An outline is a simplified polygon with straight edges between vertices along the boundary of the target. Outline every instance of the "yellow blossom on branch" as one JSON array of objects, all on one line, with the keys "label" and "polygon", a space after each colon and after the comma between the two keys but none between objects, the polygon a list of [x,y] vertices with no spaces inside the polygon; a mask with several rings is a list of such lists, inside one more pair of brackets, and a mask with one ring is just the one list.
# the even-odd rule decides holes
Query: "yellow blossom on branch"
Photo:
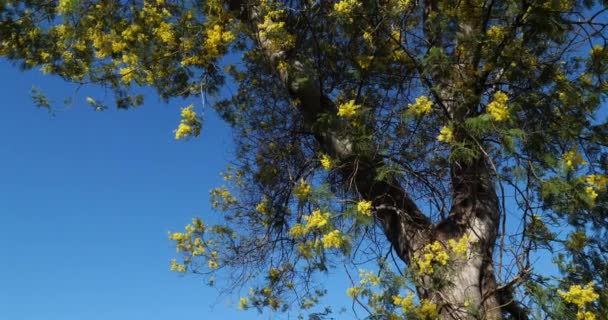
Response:
[{"label": "yellow blossom on branch", "polygon": [[345,241],[344,237],[340,231],[338,230],[334,230],[332,231],[321,238],[321,242],[322,242],[324,248],[328,249],[333,248],[340,248],[344,245]]},{"label": "yellow blossom on branch", "polygon": [[299,200],[302,201],[306,200],[309,195],[312,191],[312,186],[303,179],[302,178],[299,185],[295,187],[294,192],[295,197]]},{"label": "yellow blossom on branch", "polygon": [[470,240],[470,238],[468,234],[463,235],[458,241],[451,239],[448,241],[448,245],[449,245],[451,250],[457,255],[462,255],[466,254],[468,248],[468,244]]},{"label": "yellow blossom on branch", "polygon": [[358,113],[361,106],[357,104],[355,104],[355,100],[351,100],[347,102],[339,105],[338,111],[337,115],[342,117],[349,118],[354,117]]},{"label": "yellow blossom on branch", "polygon": [[568,292],[564,292],[558,289],[558,293],[566,302],[574,304],[581,308],[588,304],[593,302],[599,298],[599,294],[595,293],[593,286],[593,283],[588,283],[584,288],[580,285],[574,285],[569,288]]},{"label": "yellow blossom on branch", "polygon": [[423,95],[417,98],[416,99],[414,104],[408,104],[408,110],[418,116],[427,114],[431,112],[432,108],[432,102],[428,97]]},{"label": "yellow blossom on branch", "polygon": [[309,216],[303,216],[303,218],[306,222],[306,228],[307,230],[316,228],[317,229],[322,227],[326,225],[328,221],[329,217],[329,213],[322,213],[321,210],[316,210]]},{"label": "yellow blossom on branch", "polygon": [[392,296],[392,300],[394,305],[399,306],[401,307],[404,314],[410,312],[413,308],[414,307],[413,300],[415,296],[411,293],[406,296],[407,297],[403,297],[400,295]]},{"label": "yellow blossom on branch", "polygon": [[351,287],[346,290],[347,296],[348,296],[352,298],[356,298],[358,295],[360,291],[360,288],[356,286],[355,287]]},{"label": "yellow blossom on branch", "polygon": [[332,159],[327,155],[322,153],[320,161],[323,168],[327,171],[328,171],[332,168],[333,162],[332,164]]},{"label": "yellow blossom on branch", "polygon": [[438,137],[437,136],[438,141],[449,143],[453,141],[453,132],[450,126],[444,126],[440,131],[440,133]]},{"label": "yellow blossom on branch", "polygon": [[493,101],[487,105],[487,111],[495,121],[503,121],[509,119],[509,112],[507,106],[508,97],[503,91],[497,91],[493,96]]},{"label": "yellow blossom on branch", "polygon": [[372,212],[371,213],[372,203],[371,201],[367,201],[363,200],[357,203],[357,211],[361,214],[368,216],[371,216]]},{"label": "yellow blossom on branch", "polygon": [[351,22],[353,19],[351,15],[352,15],[353,11],[361,7],[361,3],[357,0],[343,0],[336,2],[334,5],[334,11],[339,15],[344,17],[348,17]]},{"label": "yellow blossom on branch", "polygon": [[578,166],[581,165],[585,165],[588,163],[583,160],[581,154],[579,154],[575,148],[573,148],[562,156],[562,158],[565,162],[567,168],[570,169],[574,169]]},{"label": "yellow blossom on branch", "polygon": [[248,298],[244,297],[242,297],[239,299],[239,303],[238,308],[240,310],[246,310],[248,307]]},{"label": "yellow blossom on branch", "polygon": [[292,237],[296,238],[300,238],[304,236],[307,232],[306,228],[301,224],[300,223],[296,223],[292,228],[291,226],[289,233]]}]

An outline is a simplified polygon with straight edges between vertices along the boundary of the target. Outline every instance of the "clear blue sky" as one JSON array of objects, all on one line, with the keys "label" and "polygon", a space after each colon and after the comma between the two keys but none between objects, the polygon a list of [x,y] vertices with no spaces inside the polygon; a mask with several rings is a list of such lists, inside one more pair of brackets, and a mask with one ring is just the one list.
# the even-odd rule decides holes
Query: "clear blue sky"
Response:
[{"label": "clear blue sky", "polygon": [[208,190],[223,183],[218,174],[227,164],[233,149],[229,128],[208,109],[201,138],[186,142],[174,140],[173,132],[179,121],[179,111],[184,102],[161,103],[155,95],[148,95],[145,106],[129,111],[111,110],[95,113],[84,101],[86,96],[102,98],[105,92],[97,88],[84,88],[78,93],[73,107],[57,111],[54,117],[45,110],[35,108],[28,93],[34,84],[58,103],[75,92],[75,87],[35,71],[23,73],[5,61],[0,60],[0,93],[2,109],[0,122],[0,319],[20,320],[195,319],[246,319],[271,318],[253,311],[236,311],[235,297],[218,297],[217,289],[207,287],[202,278],[169,272],[170,261],[176,254],[167,237],[167,230],[181,230],[193,216],[203,216],[207,222],[220,215],[209,210]]}]

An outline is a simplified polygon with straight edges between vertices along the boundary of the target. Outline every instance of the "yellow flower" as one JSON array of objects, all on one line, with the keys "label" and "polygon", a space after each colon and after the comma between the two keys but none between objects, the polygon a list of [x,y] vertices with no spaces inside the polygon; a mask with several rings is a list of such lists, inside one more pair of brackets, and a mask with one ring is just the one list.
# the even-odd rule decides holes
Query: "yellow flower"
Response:
[{"label": "yellow flower", "polygon": [[579,310],[577,313],[577,320],[596,320],[596,316],[592,312]]},{"label": "yellow flower", "polygon": [[434,241],[434,242],[425,246],[422,251],[424,251],[421,258],[417,253],[414,257],[414,261],[418,267],[419,271],[419,274],[434,274],[434,269],[433,265],[437,263],[442,265],[446,265],[449,260],[449,255],[445,250],[442,244],[438,241]]},{"label": "yellow flower", "polygon": [[435,319],[439,317],[438,316],[437,305],[433,303],[426,299],[423,299],[420,306],[417,311],[418,314],[423,318],[431,319]]},{"label": "yellow flower", "polygon": [[352,287],[348,288],[346,292],[347,296],[351,297],[352,298],[356,298],[358,295],[360,291],[360,288],[356,286],[354,287]]},{"label": "yellow flower", "polygon": [[294,238],[300,238],[304,236],[307,232],[306,228],[301,224],[300,223],[296,223],[292,228],[290,228],[289,234]]},{"label": "yellow flower", "polygon": [[197,113],[193,110],[193,105],[189,105],[188,107],[182,109],[181,114],[181,118],[185,121],[192,122],[196,120]]},{"label": "yellow flower", "polygon": [[587,184],[591,185],[598,189],[600,191],[605,191],[608,183],[608,176],[602,175],[590,175],[586,177],[586,180]]},{"label": "yellow flower", "polygon": [[357,203],[357,211],[361,214],[369,216],[371,216],[372,212],[371,213],[372,203],[371,201],[367,201],[363,200]]},{"label": "yellow flower", "polygon": [[438,141],[442,141],[448,143],[452,142],[453,140],[453,133],[452,129],[448,126],[444,126],[440,131],[440,135],[437,137]]},{"label": "yellow flower", "polygon": [[599,295],[595,293],[593,287],[593,283],[588,283],[584,288],[579,285],[574,285],[569,288],[568,292],[564,292],[558,289],[558,294],[567,302],[572,303],[576,305],[581,308],[590,303],[598,299]]},{"label": "yellow flower", "polygon": [[127,85],[129,85],[133,79],[135,75],[135,69],[132,67],[125,67],[119,69],[119,73],[121,77],[121,80]]},{"label": "yellow flower", "polygon": [[562,158],[565,162],[567,168],[570,169],[574,169],[579,165],[585,165],[587,164],[583,159],[581,155],[579,154],[575,148],[573,148],[562,156]]},{"label": "yellow flower", "polygon": [[[361,6],[360,2],[356,0],[342,0],[340,1],[335,3],[334,5],[334,9],[337,14],[345,16],[349,16],[353,11]],[[350,19],[352,22],[352,17]]]},{"label": "yellow flower", "polygon": [[338,230],[334,230],[324,236],[321,240],[323,244],[324,248],[328,249],[333,248],[339,248],[343,246],[345,241],[340,231]]},{"label": "yellow flower", "polygon": [[305,258],[309,259],[312,258],[313,254],[312,248],[313,250],[313,243],[310,241],[305,242],[307,243],[302,243],[298,244],[297,249],[300,255]]},{"label": "yellow flower", "polygon": [[411,293],[404,297],[399,296],[401,295],[393,296],[392,295],[393,304],[397,306],[401,306],[402,310],[403,313],[407,313],[411,311],[413,308],[413,303],[414,295]]},{"label": "yellow flower", "polygon": [[585,189],[585,191],[589,197],[593,200],[595,200],[598,196],[597,192],[595,190],[592,186],[587,186]]},{"label": "yellow flower", "polygon": [[268,207],[268,203],[269,201],[267,197],[265,195],[262,200],[256,207],[256,211],[257,211],[265,215],[267,215],[269,212]]},{"label": "yellow flower", "polygon": [[498,26],[494,25],[488,29],[486,32],[491,41],[501,41],[505,33],[505,27],[501,26]]},{"label": "yellow flower", "polygon": [[593,58],[600,58],[604,51],[604,49],[603,47],[599,45],[596,45],[591,49],[590,54]]},{"label": "yellow flower", "polygon": [[504,93],[498,90],[493,96],[494,100],[487,105],[487,111],[495,121],[503,121],[509,119],[509,112],[507,106],[508,96]]},{"label": "yellow flower", "polygon": [[295,197],[301,201],[305,201],[310,193],[312,192],[312,188],[310,184],[309,184],[302,178],[299,185],[294,189],[294,193]]},{"label": "yellow flower", "polygon": [[355,105],[355,100],[351,100],[347,102],[339,105],[338,111],[337,115],[342,117],[349,118],[355,116],[358,112],[361,107],[360,105],[356,104]]},{"label": "yellow flower", "polygon": [[162,42],[166,44],[170,44],[174,42],[175,38],[175,35],[173,29],[172,24],[165,22],[161,22],[158,28],[156,30],[155,28],[156,35],[160,38]]},{"label": "yellow flower", "polygon": [[171,271],[173,271],[177,270],[178,266],[176,259],[172,259],[171,262]]},{"label": "yellow flower", "polygon": [[240,310],[244,310],[248,308],[248,298],[244,297],[241,297],[239,300],[239,304],[238,309]]},{"label": "yellow flower", "polygon": [[414,104],[408,104],[408,110],[413,113],[420,116],[421,115],[427,114],[431,112],[432,108],[432,101],[427,97],[423,95],[417,98],[416,99]]},{"label": "yellow flower", "polygon": [[[178,127],[175,131],[175,139],[177,140],[185,138],[191,136],[197,136],[200,134],[201,126],[201,122],[197,118],[197,114],[193,109],[193,105],[189,105],[188,107],[182,109],[181,114],[181,119],[180,123]],[[123,77],[123,81],[125,80]]]},{"label": "yellow flower", "polygon": [[176,131],[175,132],[175,139],[178,140],[185,138],[192,134],[193,130],[193,128],[189,125],[184,123],[180,123]]},{"label": "yellow flower", "polygon": [[306,230],[307,230],[314,228],[320,228],[326,225],[328,221],[329,217],[329,213],[322,213],[321,210],[316,210],[309,216],[303,216],[303,218],[306,222]]},{"label": "yellow flower", "polygon": [[466,254],[468,248],[468,244],[470,240],[468,234],[465,234],[460,240],[456,241],[453,239],[448,240],[448,244],[453,252],[457,255],[462,255]]},{"label": "yellow flower", "polygon": [[211,269],[215,269],[219,267],[218,263],[217,262],[213,260],[209,260],[208,263],[208,267]]},{"label": "yellow flower", "polygon": [[224,31],[222,26],[218,25],[212,25],[214,26],[206,30],[206,38],[204,47],[208,53],[210,57],[214,58],[220,56],[225,49],[226,45],[234,40],[234,35],[229,31]]},{"label": "yellow flower", "polygon": [[327,155],[322,153],[320,161],[323,168],[327,171],[329,171],[332,167],[332,159]]}]

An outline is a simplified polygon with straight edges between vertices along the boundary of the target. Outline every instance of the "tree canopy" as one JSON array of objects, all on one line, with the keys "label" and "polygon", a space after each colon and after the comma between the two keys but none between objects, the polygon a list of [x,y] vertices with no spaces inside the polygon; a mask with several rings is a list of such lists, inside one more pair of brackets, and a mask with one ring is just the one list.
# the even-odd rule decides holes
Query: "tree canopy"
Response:
[{"label": "tree canopy", "polygon": [[[269,0],[7,0],[0,2],[0,55],[26,69],[35,68],[81,85],[100,85],[113,92],[118,108],[139,107],[143,102],[142,87],[153,87],[163,99],[203,95],[213,97],[213,108],[233,129],[236,148],[234,160],[222,174],[226,183],[211,191],[212,206],[222,213],[223,223],[211,226],[198,216],[182,231],[168,234],[181,256],[172,261],[171,270],[198,273],[227,288],[251,288],[240,300],[240,308],[315,310],[326,290],[318,276],[331,268],[343,267],[353,283],[346,293],[360,317],[372,319],[608,319],[608,130],[606,100],[608,93],[608,10],[606,2],[561,0],[422,0],[381,0],[291,1]],[[183,108],[175,139],[189,139],[205,133],[200,111],[193,105]],[[98,111],[113,103],[89,96],[86,101]],[[538,270],[539,261],[554,263],[554,271]],[[36,92],[35,99],[41,106],[49,106],[43,95]],[[325,312],[310,314],[320,319]]]}]

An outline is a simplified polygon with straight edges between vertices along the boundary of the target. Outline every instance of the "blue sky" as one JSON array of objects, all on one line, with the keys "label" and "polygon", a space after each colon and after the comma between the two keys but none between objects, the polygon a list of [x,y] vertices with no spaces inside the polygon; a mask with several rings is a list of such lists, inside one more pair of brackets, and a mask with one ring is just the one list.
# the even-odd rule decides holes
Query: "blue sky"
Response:
[{"label": "blue sky", "polygon": [[135,110],[94,112],[85,102],[85,96],[103,97],[105,93],[98,88],[82,88],[76,96],[74,106],[66,109],[59,102],[55,116],[33,106],[29,92],[34,84],[58,102],[75,92],[75,88],[58,79],[35,72],[22,72],[5,61],[0,61],[0,93],[3,112],[0,125],[0,319],[22,320],[169,319],[248,319],[269,318],[256,313],[236,311],[234,297],[218,297],[217,289],[207,287],[202,278],[169,272],[170,260],[176,253],[166,235],[168,230],[181,230],[193,216],[202,216],[208,221],[220,215],[209,210],[208,191],[222,182],[219,173],[229,161],[232,148],[230,130],[208,109],[201,138],[186,142],[174,140],[173,132],[179,121],[179,109],[186,104],[179,102],[163,104],[153,95],[148,95],[145,106]]}]

